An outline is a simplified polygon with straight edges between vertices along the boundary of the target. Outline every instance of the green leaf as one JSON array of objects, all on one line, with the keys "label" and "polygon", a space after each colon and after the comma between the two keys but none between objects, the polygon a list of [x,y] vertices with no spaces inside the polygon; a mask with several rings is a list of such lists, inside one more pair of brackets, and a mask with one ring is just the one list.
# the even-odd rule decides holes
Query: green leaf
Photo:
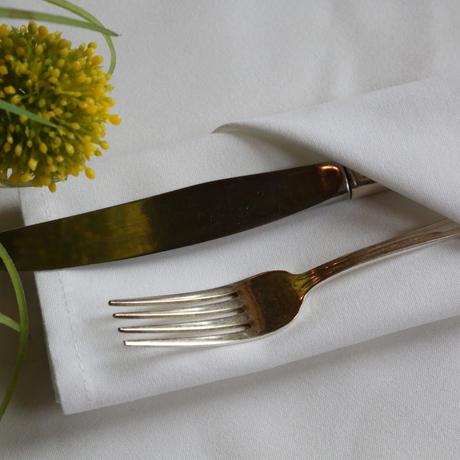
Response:
[{"label": "green leaf", "polygon": [[25,109],[9,103],[3,100],[0,100],[0,109],[13,113],[17,115],[22,115],[32,120],[54,128],[58,127],[54,124]]},{"label": "green leaf", "polygon": [[18,332],[20,332],[20,326],[17,322],[5,315],[1,313],[0,314],[0,324],[3,324],[13,329]]},{"label": "green leaf", "polygon": [[28,316],[25,296],[21,281],[17,271],[11,259],[2,244],[0,242],[0,257],[3,261],[12,281],[15,292],[18,305],[20,322],[19,321],[20,333],[19,346],[15,365],[4,398],[0,405],[0,420],[1,420],[10,401],[17,383],[22,366],[24,362],[27,349],[29,328],[28,325]]},{"label": "green leaf", "polygon": [[0,8],[0,17],[9,18],[13,18],[34,20],[67,25],[93,30],[101,33],[105,35],[118,36],[116,33],[105,28],[101,25],[91,22],[83,21],[62,16],[55,15],[27,10],[14,9],[10,8]]},{"label": "green leaf", "polygon": [[[90,22],[99,26],[103,27],[102,23],[95,17],[82,8],[66,0],[43,0],[46,2],[58,6],[67,10],[77,15]],[[106,41],[110,51],[111,57],[111,61],[108,73],[112,75],[116,65],[116,55],[114,46],[111,38],[108,34],[102,33]]]}]

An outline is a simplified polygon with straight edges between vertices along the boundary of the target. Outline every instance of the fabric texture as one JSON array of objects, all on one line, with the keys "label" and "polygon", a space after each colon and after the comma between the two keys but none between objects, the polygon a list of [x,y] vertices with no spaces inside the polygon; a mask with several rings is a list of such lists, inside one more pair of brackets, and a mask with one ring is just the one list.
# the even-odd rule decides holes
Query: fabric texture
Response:
[{"label": "fabric texture", "polygon": [[[367,174],[397,191],[311,210],[270,225],[221,240],[135,260],[59,272],[21,274],[29,304],[31,336],[27,358],[15,396],[0,429],[1,456],[10,459],[224,459],[459,459],[460,402],[457,240],[383,261],[332,280],[311,292],[297,321],[285,334],[252,346],[203,351],[127,351],[106,301],[115,297],[161,294],[213,287],[271,268],[299,272],[343,254],[448,216],[458,221],[457,77],[460,73],[460,3],[455,0],[306,0],[198,1],[184,2],[134,0],[127,2],[77,0],[79,4],[121,36],[114,39],[118,58],[112,82],[122,125],[106,130],[110,149],[89,164],[97,173],[95,181],[72,178],[56,192],[0,190],[0,230],[28,223],[70,215],[217,178],[285,168],[332,158]],[[0,330],[0,384],[7,383],[16,352],[17,335]],[[76,45],[96,41],[108,67],[109,53],[99,34],[47,23],[48,30],[59,30]],[[14,316],[17,309],[9,278],[0,272],[1,312]],[[71,15],[46,2],[23,0],[17,5],[7,1],[4,6]],[[7,20],[20,26],[24,20]]]}]

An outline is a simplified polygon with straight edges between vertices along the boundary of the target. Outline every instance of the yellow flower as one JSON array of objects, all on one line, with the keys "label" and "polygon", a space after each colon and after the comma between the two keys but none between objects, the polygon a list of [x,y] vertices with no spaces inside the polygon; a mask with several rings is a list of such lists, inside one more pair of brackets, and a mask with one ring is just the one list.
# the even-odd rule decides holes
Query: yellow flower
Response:
[{"label": "yellow flower", "polygon": [[36,114],[58,126],[53,128],[17,115],[0,110],[0,179],[7,179],[11,182],[30,182],[35,186],[48,186],[52,192],[56,190],[55,181],[65,181],[68,175],[78,176],[83,170],[89,179],[96,177],[94,171],[85,164],[92,155],[101,156],[101,151],[109,148],[108,142],[100,140],[105,136],[105,123],[120,124],[121,118],[108,110],[115,105],[114,99],[106,95],[114,88],[108,83],[112,75],[103,72],[101,65],[103,58],[95,53],[97,43],[83,44],[73,50],[69,41],[62,39],[60,32],[51,33],[43,26],[38,27],[32,20],[28,25],[10,29],[4,24],[0,26],[0,98]]}]

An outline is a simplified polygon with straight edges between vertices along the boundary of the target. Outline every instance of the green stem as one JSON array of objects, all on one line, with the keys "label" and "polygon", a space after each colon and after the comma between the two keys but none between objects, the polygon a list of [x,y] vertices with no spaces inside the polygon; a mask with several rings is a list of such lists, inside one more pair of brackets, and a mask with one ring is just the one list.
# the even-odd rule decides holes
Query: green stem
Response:
[{"label": "green stem", "polygon": [[100,24],[97,24],[93,22],[83,21],[62,16],[55,15],[34,11],[0,7],[0,17],[9,18],[26,19],[40,21],[44,21],[52,23],[63,24],[87,29],[99,32],[104,35],[115,36],[119,36],[114,32],[105,28]]},{"label": "green stem", "polygon": [[[46,2],[58,6],[67,10],[71,12],[96,25],[103,27],[103,25],[98,19],[88,12],[82,8],[78,6],[67,0],[43,0]],[[111,56],[111,60],[110,67],[108,71],[109,74],[113,74],[116,64],[116,55],[112,39],[109,35],[102,33],[102,34],[106,41],[110,51]]]},{"label": "green stem", "polygon": [[11,328],[17,332],[20,333],[20,326],[17,322],[5,315],[1,313],[0,314],[0,324],[4,324],[6,326]]},{"label": "green stem", "polygon": [[8,102],[0,99],[0,109],[13,113],[17,115],[22,115],[32,120],[50,127],[56,128],[57,126],[53,123],[52,123],[33,113],[21,107],[19,107]]},{"label": "green stem", "polygon": [[0,188],[13,188],[24,187],[28,187],[32,186],[31,182],[25,182],[27,183],[22,182],[12,183],[7,180],[1,180],[0,178]]},{"label": "green stem", "polygon": [[11,259],[2,244],[0,242],[0,257],[4,263],[11,279],[15,292],[18,305],[20,322],[19,320],[20,332],[19,346],[15,365],[3,400],[0,405],[0,420],[1,420],[10,401],[17,383],[22,366],[24,362],[27,349],[29,329],[28,322],[28,316],[25,295],[19,275]]}]

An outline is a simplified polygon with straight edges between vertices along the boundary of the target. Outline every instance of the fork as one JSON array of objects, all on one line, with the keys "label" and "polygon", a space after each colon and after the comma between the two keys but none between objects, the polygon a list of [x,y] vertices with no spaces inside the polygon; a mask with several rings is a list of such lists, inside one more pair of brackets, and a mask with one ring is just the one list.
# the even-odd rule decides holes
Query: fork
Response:
[{"label": "fork", "polygon": [[161,307],[152,310],[131,312],[115,313],[114,318],[133,319],[152,319],[156,321],[156,325],[125,327],[120,327],[118,331],[126,333],[154,333],[157,337],[145,340],[127,340],[123,343],[128,346],[153,347],[176,346],[210,346],[239,343],[256,339],[266,336],[282,329],[294,320],[301,308],[304,297],[317,284],[347,270],[378,259],[460,235],[460,225],[452,221],[445,219],[433,224],[340,257],[301,274],[292,274],[285,271],[270,271],[218,288],[176,295],[129,299],[111,300],[108,305],[128,307]]}]

